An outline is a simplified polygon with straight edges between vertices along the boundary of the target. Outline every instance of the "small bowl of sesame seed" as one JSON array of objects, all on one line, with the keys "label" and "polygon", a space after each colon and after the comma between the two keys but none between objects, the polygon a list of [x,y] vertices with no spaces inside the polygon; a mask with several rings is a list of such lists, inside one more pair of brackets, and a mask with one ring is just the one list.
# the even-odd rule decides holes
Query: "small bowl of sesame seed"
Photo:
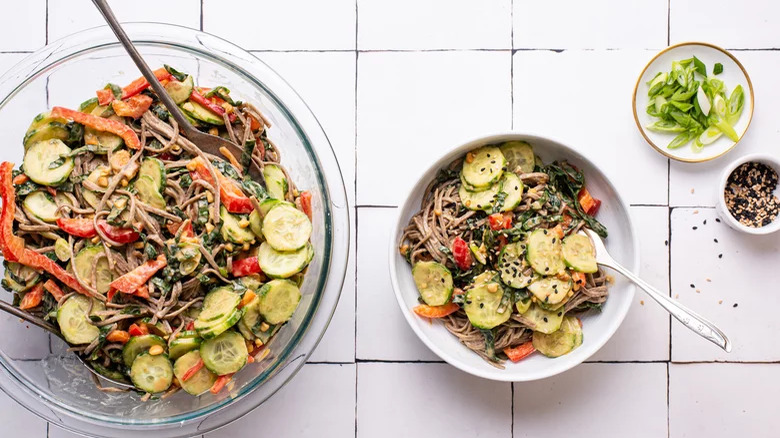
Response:
[{"label": "small bowl of sesame seed", "polygon": [[736,230],[755,235],[764,235],[780,230],[780,205],[778,183],[778,169],[780,169],[780,160],[776,157],[764,154],[751,154],[737,160],[727,166],[721,177],[717,207],[717,211],[722,220]]}]

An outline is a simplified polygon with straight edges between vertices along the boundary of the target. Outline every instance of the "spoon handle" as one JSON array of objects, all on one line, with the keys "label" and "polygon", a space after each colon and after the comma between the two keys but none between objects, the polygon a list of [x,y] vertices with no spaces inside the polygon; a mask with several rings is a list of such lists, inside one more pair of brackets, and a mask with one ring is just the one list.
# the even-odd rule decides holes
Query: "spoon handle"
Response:
[{"label": "spoon handle", "polygon": [[598,263],[613,269],[626,277],[646,292],[652,298],[685,326],[699,335],[717,345],[727,352],[731,351],[732,345],[726,335],[711,322],[666,295],[659,292],[649,284],[621,265],[613,260]]},{"label": "spoon handle", "polygon": [[161,101],[182,129],[186,132],[190,132],[194,129],[187,120],[171,97],[168,94],[151,69],[146,63],[136,48],[123,29],[113,13],[106,0],[93,0],[93,2],[104,17],[109,26],[143,75],[149,83]]},{"label": "spoon handle", "polygon": [[26,321],[58,336],[61,336],[59,330],[51,324],[12,305],[3,301],[0,301],[0,310],[10,314]]}]

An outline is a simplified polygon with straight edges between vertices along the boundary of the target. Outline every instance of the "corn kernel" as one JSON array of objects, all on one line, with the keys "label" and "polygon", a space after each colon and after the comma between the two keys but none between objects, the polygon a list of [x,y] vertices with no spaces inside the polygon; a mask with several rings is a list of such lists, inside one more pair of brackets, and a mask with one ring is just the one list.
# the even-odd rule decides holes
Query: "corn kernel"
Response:
[{"label": "corn kernel", "polygon": [[99,185],[102,187],[107,187],[109,183],[108,180],[109,179],[105,176],[102,176],[98,178],[97,183]]},{"label": "corn kernel", "polygon": [[160,345],[153,345],[149,350],[149,354],[154,356],[162,354],[164,350],[162,346]]},{"label": "corn kernel", "polygon": [[138,241],[134,243],[133,246],[136,249],[142,249],[144,246],[144,242],[142,241]]},{"label": "corn kernel", "polygon": [[172,152],[177,153],[181,152],[182,148],[177,144],[176,144],[172,146],[171,149]]},{"label": "corn kernel", "polygon": [[136,230],[140,232],[143,231],[144,228],[144,224],[141,222],[135,222],[134,221],[133,226]]},{"label": "corn kernel", "polygon": [[405,244],[400,247],[400,252],[402,256],[404,256],[408,253],[409,249],[409,245]]},{"label": "corn kernel", "polygon": [[464,203],[466,207],[470,207],[471,206],[471,202],[470,200],[466,200],[465,203]]},{"label": "corn kernel", "polygon": [[250,248],[250,246],[248,242],[245,242],[243,245],[242,249],[245,251],[248,251]]},{"label": "corn kernel", "polygon": [[264,332],[269,330],[270,326],[265,322],[263,322],[260,326],[260,330]]},{"label": "corn kernel", "polygon": [[467,163],[471,163],[474,161],[475,157],[473,153],[469,152],[466,156],[466,161]]},{"label": "corn kernel", "polygon": [[249,220],[247,219],[241,219],[239,222],[239,227],[242,228],[247,228],[250,224]]},{"label": "corn kernel", "polygon": [[113,201],[113,204],[116,208],[121,209],[125,207],[127,203],[127,198],[123,197],[119,197],[114,203]]},{"label": "corn kernel", "polygon": [[191,171],[195,171],[197,167],[197,162],[193,160],[194,161],[189,161],[186,166],[187,170]]},{"label": "corn kernel", "polygon": [[298,197],[300,194],[300,192],[296,189],[293,190],[293,195],[294,197]]},{"label": "corn kernel", "polygon": [[205,226],[207,232],[210,233],[215,229],[214,225],[209,222]]},{"label": "corn kernel", "polygon": [[91,241],[94,245],[95,244],[99,243],[101,239],[100,236],[96,236],[91,239]]},{"label": "corn kernel", "polygon": [[494,293],[498,291],[498,285],[495,283],[491,283],[487,285],[487,288],[489,292]]},{"label": "corn kernel", "polygon": [[127,187],[129,185],[129,181],[125,178],[124,177],[121,181],[122,188],[123,187]]},{"label": "corn kernel", "polygon": [[209,134],[215,136],[217,136],[219,133],[218,129],[215,127],[213,127],[209,129]]},{"label": "corn kernel", "polygon": [[442,215],[442,211],[437,209],[433,211],[436,216],[440,216]]},{"label": "corn kernel", "polygon": [[234,248],[233,244],[229,243],[228,242],[225,246],[226,251],[231,252],[235,249]]},{"label": "corn kernel", "polygon": [[206,195],[207,202],[212,203],[214,202],[214,198],[213,194],[209,191],[208,192],[207,190]]},{"label": "corn kernel", "polygon": [[254,342],[256,347],[260,347],[264,344],[263,343],[260,339],[255,339],[255,341]]},{"label": "corn kernel", "polygon": [[114,172],[118,172],[130,161],[131,157],[129,150],[123,149],[114,153],[113,153],[109,161],[111,168]]}]

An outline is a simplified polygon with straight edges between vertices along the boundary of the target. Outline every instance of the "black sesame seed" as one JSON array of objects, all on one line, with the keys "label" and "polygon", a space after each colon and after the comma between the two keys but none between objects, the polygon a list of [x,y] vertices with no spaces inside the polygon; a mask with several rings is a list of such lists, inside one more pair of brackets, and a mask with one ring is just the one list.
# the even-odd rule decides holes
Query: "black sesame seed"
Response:
[{"label": "black sesame seed", "polygon": [[545,272],[549,271],[549,267],[545,267]]},{"label": "black sesame seed", "polygon": [[722,221],[718,218],[714,219],[717,220],[715,221],[719,223]]},{"label": "black sesame seed", "polygon": [[484,308],[484,303],[480,303],[479,307],[482,308]]},{"label": "black sesame seed", "polygon": [[719,257],[717,258],[722,259],[723,255],[722,253],[717,256]]},{"label": "black sesame seed", "polygon": [[472,302],[471,300],[467,300],[466,303],[467,304],[469,305],[473,303]]},{"label": "black sesame seed", "polygon": [[668,246],[669,242],[668,240],[665,240],[664,244],[666,245],[664,246]]},{"label": "black sesame seed", "polygon": [[553,245],[556,241],[556,238],[555,237],[552,239],[552,240]]},{"label": "black sesame seed", "polygon": [[491,164],[495,164],[495,160],[491,160]]},{"label": "black sesame seed", "polygon": [[715,243],[718,243],[718,239],[716,238],[714,239],[713,239]]},{"label": "black sesame seed", "polygon": [[697,226],[693,226],[692,228],[693,230],[697,230],[699,228]]},{"label": "black sesame seed", "polygon": [[695,288],[695,285],[694,284],[690,284],[691,289],[692,288]]},{"label": "black sesame seed", "polygon": [[441,280],[441,283],[445,283],[445,279],[443,277]]},{"label": "black sesame seed", "polygon": [[543,234],[547,235],[548,233],[549,232],[545,229],[543,229]]},{"label": "black sesame seed", "polygon": [[706,218],[703,222],[703,225],[706,225],[707,221]]},{"label": "black sesame seed", "polygon": [[488,158],[492,157],[491,156],[488,152],[487,157]]},{"label": "black sesame seed", "polygon": [[738,303],[734,303],[733,306],[734,308],[738,307]]},{"label": "black sesame seed", "polygon": [[558,317],[562,316],[562,312],[558,312],[557,316],[560,316]]},{"label": "black sesame seed", "polygon": [[543,318],[543,319],[546,324],[548,322],[548,318],[546,317]]}]

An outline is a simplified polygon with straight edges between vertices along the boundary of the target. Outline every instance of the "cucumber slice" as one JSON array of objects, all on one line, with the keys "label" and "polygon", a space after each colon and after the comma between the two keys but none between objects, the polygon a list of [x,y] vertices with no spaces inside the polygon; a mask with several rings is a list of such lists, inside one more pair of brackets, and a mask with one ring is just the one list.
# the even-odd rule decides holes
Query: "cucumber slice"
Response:
[{"label": "cucumber slice", "polygon": [[463,164],[462,173],[465,180],[468,184],[476,188],[486,189],[501,179],[506,161],[500,149],[494,146],[487,146],[475,150],[469,153],[474,156],[472,161],[464,160]]},{"label": "cucumber slice", "polygon": [[[114,276],[113,272],[110,268],[107,258],[103,255],[105,250],[102,245],[86,246],[73,257],[73,266],[79,277],[83,282],[96,289],[99,293],[103,294],[107,293],[110,287],[110,283],[114,280]],[[93,283],[92,276],[93,268],[95,271],[95,282]]]},{"label": "cucumber slice", "polygon": [[526,274],[529,266],[525,258],[526,243],[516,242],[505,245],[500,254],[499,259],[499,270],[501,274],[501,281],[508,286],[519,289],[527,287],[540,276],[534,272]]},{"label": "cucumber slice", "polygon": [[192,273],[196,270],[200,263],[202,256],[197,243],[190,241],[186,241],[184,239],[178,244],[179,250],[176,254],[176,259],[180,262],[179,271],[182,275],[188,275]]},{"label": "cucumber slice", "polygon": [[31,145],[39,141],[54,139],[65,141],[69,136],[69,131],[66,126],[67,120],[60,118],[54,118],[50,117],[50,112],[45,112],[37,115],[32,122],[25,134],[23,141],[25,150]]},{"label": "cucumber slice", "polygon": [[526,142],[522,141],[511,141],[503,144],[499,148],[507,161],[507,168],[510,172],[521,173],[529,173],[533,172],[535,165],[535,159],[532,146]]},{"label": "cucumber slice", "polygon": [[29,290],[41,280],[41,275],[36,271],[30,267],[13,262],[6,262],[4,277],[6,284],[13,290],[17,292],[25,292]]},{"label": "cucumber slice", "polygon": [[224,121],[221,116],[216,114],[207,108],[195,102],[189,101],[182,104],[181,105],[182,110],[194,119],[213,125],[224,125]]},{"label": "cucumber slice", "polygon": [[503,309],[503,312],[499,312],[503,296],[503,288],[499,286],[495,292],[490,292],[488,288],[493,284],[499,285],[496,283],[489,283],[484,285],[478,286],[466,292],[465,303],[463,307],[469,320],[474,327],[485,329],[491,329],[509,320],[512,312],[510,307]]},{"label": "cucumber slice", "polygon": [[201,338],[197,337],[183,337],[180,335],[169,344],[169,356],[171,360],[176,360],[188,353],[199,348],[202,342]]},{"label": "cucumber slice", "polygon": [[181,386],[187,393],[196,396],[203,394],[211,388],[219,377],[206,368],[202,367],[185,381],[183,380],[184,374],[201,360],[200,352],[196,350],[187,353],[176,359],[173,367],[173,371]]},{"label": "cucumber slice", "polygon": [[78,111],[85,113],[91,113],[99,104],[99,100],[95,97],[93,97],[81,103],[78,107]]},{"label": "cucumber slice", "polygon": [[555,305],[563,303],[572,287],[572,281],[563,281],[555,277],[544,277],[546,278],[539,279],[527,287],[528,291],[534,294],[540,302],[551,306],[551,309],[556,307]]},{"label": "cucumber slice", "polygon": [[22,207],[26,214],[33,216],[45,222],[51,223],[56,221],[60,216],[57,211],[57,205],[54,200],[54,199],[49,193],[39,190],[31,193],[23,200]]},{"label": "cucumber slice", "polygon": [[498,273],[492,270],[486,270],[474,278],[471,283],[471,286],[475,287],[485,285],[491,282],[497,281],[494,279]]},{"label": "cucumber slice", "polygon": [[58,238],[55,242],[54,246],[55,254],[60,261],[65,262],[69,260],[72,256],[69,244],[66,240],[62,238]]},{"label": "cucumber slice", "polygon": [[206,368],[217,375],[222,375],[234,373],[243,368],[247,361],[248,353],[244,337],[235,331],[227,331],[212,339],[206,340],[202,345],[200,349],[200,354]]},{"label": "cucumber slice", "polygon": [[501,188],[500,191],[505,194],[501,208],[499,209],[501,212],[512,211],[519,205],[522,200],[524,187],[522,182],[516,174],[512,173],[505,173],[500,184]]},{"label": "cucumber slice", "polygon": [[453,291],[453,279],[450,271],[442,264],[432,261],[423,261],[415,264],[412,270],[413,279],[422,298],[425,303],[430,306],[440,306],[449,302]]},{"label": "cucumber slice", "polygon": [[565,270],[565,264],[562,257],[562,246],[560,240],[555,233],[546,229],[537,229],[530,233],[528,238],[526,258],[536,272],[542,275],[557,275]]},{"label": "cucumber slice", "polygon": [[291,318],[295,311],[301,298],[301,294],[297,285],[291,281],[277,279],[266,283],[258,292],[259,303],[258,304],[258,310],[266,322],[270,324],[280,324],[287,321]]},{"label": "cucumber slice", "polygon": [[565,264],[569,267],[577,271],[585,273],[594,273],[598,271],[595,253],[595,249],[590,238],[582,234],[572,234],[564,239],[562,246],[562,253]]},{"label": "cucumber slice", "polygon": [[217,320],[213,321],[205,322],[199,319],[195,321],[194,327],[198,334],[205,339],[213,338],[226,331],[239,322],[244,313],[242,309],[234,309],[233,312]]},{"label": "cucumber slice", "polygon": [[107,378],[123,382],[127,382],[127,378],[122,372],[112,369],[103,366],[103,364],[96,361],[90,361],[89,364],[90,367],[99,374]]},{"label": "cucumber slice", "polygon": [[576,317],[566,316],[563,320],[560,329],[552,333],[547,334],[539,332],[534,332],[532,342],[534,347],[543,354],[548,357],[555,358],[569,353],[581,345],[582,341],[582,329]]},{"label": "cucumber slice", "polygon": [[228,212],[228,211],[224,206],[220,206],[220,217],[222,222],[221,229],[221,233],[223,240],[241,244],[255,240],[256,238],[254,234],[249,227],[243,228],[239,225],[240,221],[239,217]]},{"label": "cucumber slice", "polygon": [[270,340],[272,336],[278,332],[282,325],[269,325],[266,331],[261,330],[262,324],[260,324],[252,331],[258,340],[259,339],[263,344],[267,344]]},{"label": "cucumber slice", "polygon": [[130,376],[133,383],[136,387],[146,392],[153,394],[162,392],[168,389],[172,383],[173,379],[173,367],[167,356],[162,354],[155,356],[145,353],[138,356],[132,365],[130,372]]},{"label": "cucumber slice", "polygon": [[266,182],[268,194],[272,198],[283,201],[288,190],[288,183],[284,173],[279,167],[273,164],[264,166],[263,173]]},{"label": "cucumber slice", "polygon": [[288,278],[304,269],[309,263],[313,257],[313,250],[310,243],[304,246],[304,247],[292,252],[280,252],[275,250],[267,242],[263,242],[260,246],[257,255],[260,267],[264,274],[271,278]]},{"label": "cucumber slice", "polygon": [[560,328],[563,318],[563,310],[550,311],[543,309],[537,305],[532,305],[522,316],[533,323],[533,328],[535,332],[545,333],[549,334],[554,332]]},{"label": "cucumber slice", "polygon": [[74,345],[89,344],[97,338],[100,334],[100,330],[95,326],[89,322],[87,313],[91,305],[92,309],[91,316],[97,311],[104,310],[103,304],[96,300],[92,300],[84,295],[73,295],[64,302],[59,308],[57,312],[57,321],[61,332],[66,341],[70,344]]},{"label": "cucumber slice", "polygon": [[[66,158],[62,159],[60,155],[68,155],[72,150],[60,140],[56,139],[49,139],[36,142],[30,145],[25,154],[24,159],[24,172],[31,180],[39,184],[49,186],[56,186],[66,181],[73,169],[75,161],[71,158]],[[63,163],[55,167],[56,163]]]},{"label": "cucumber slice", "polygon": [[[87,126],[84,132],[84,143],[97,146],[94,153],[102,155],[106,154],[110,151],[116,151],[124,145],[124,140],[119,136],[112,133],[98,130]],[[114,114],[112,107],[109,105],[105,106],[96,106],[90,113],[96,116],[110,119],[120,123],[125,123],[124,118]]]},{"label": "cucumber slice", "polygon": [[255,338],[254,331],[261,325],[263,321],[258,309],[259,299],[256,295],[248,304],[243,307],[244,313],[237,326],[242,335],[248,340],[252,340]]},{"label": "cucumber slice", "polygon": [[151,157],[145,158],[140,167],[138,175],[139,177],[146,176],[152,180],[157,188],[158,192],[163,193],[166,185],[166,171],[164,163],[159,159]]},{"label": "cucumber slice", "polygon": [[171,80],[165,86],[166,91],[176,104],[181,104],[187,101],[192,93],[194,86],[194,81],[191,75],[189,75],[182,81]]},{"label": "cucumber slice", "polygon": [[218,320],[233,312],[240,302],[241,298],[239,294],[233,291],[230,286],[224,286],[212,290],[205,297],[203,303],[203,309],[197,319],[206,322]]},{"label": "cucumber slice", "polygon": [[459,196],[463,205],[470,210],[477,211],[488,211],[492,210],[493,204],[501,188],[499,184],[495,184],[484,190],[480,191],[471,191],[462,183],[459,189]]},{"label": "cucumber slice", "polygon": [[148,351],[153,346],[158,345],[167,350],[167,344],[163,338],[153,334],[146,334],[148,335],[134,336],[124,345],[122,352],[123,360],[125,365],[129,367],[133,365],[138,356]]},{"label": "cucumber slice", "polygon": [[166,205],[166,201],[161,194],[155,182],[148,176],[139,176],[134,186],[140,201],[146,204],[159,209],[165,209]]},{"label": "cucumber slice", "polygon": [[262,219],[260,214],[257,210],[253,210],[249,215],[250,227],[251,231],[254,233],[257,238],[261,239],[263,238],[262,231]]},{"label": "cucumber slice", "polygon": [[[102,177],[107,177],[111,175],[111,170],[108,166],[100,165],[91,172],[87,178],[87,180],[94,184],[98,185],[98,180]],[[95,209],[97,208],[104,193],[90,191],[92,190],[83,189],[82,194],[86,202]]]},{"label": "cucumber slice", "polygon": [[288,205],[280,204],[270,210],[263,220],[262,233],[265,237],[268,243],[275,249],[279,251],[292,251],[304,247],[308,242],[312,232],[312,225],[308,217],[304,213],[297,209]]},{"label": "cucumber slice", "polygon": [[517,301],[515,305],[518,313],[522,315],[526,313],[530,308],[532,302],[530,298],[526,298],[526,299],[518,301]]},{"label": "cucumber slice", "polygon": [[286,201],[273,198],[266,198],[260,202],[260,213],[261,219],[267,215],[270,210],[275,207],[279,205],[287,205],[292,207],[296,207],[293,203]]},{"label": "cucumber slice", "polygon": [[246,276],[239,278],[239,282],[248,289],[252,289],[254,291],[258,290],[262,285],[263,282],[259,274],[254,274]]}]

